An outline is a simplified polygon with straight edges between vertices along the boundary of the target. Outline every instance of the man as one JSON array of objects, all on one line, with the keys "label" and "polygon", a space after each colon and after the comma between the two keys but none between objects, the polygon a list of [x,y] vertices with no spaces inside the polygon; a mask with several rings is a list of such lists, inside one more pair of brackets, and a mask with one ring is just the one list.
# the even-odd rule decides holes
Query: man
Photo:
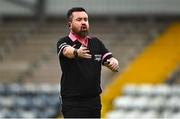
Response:
[{"label": "man", "polygon": [[102,42],[97,38],[88,36],[89,26],[88,17],[87,13],[84,8],[75,7],[69,10],[67,14],[68,24],[70,32],[69,35],[62,38],[57,42],[57,51],[59,58],[60,63],[62,72],[61,83],[62,110],[62,115],[63,113],[64,118],[76,118],[80,117],[89,118],[95,117],[96,118],[100,118],[101,104],[100,95],[102,91],[100,85],[101,65],[104,65],[110,69],[115,72],[118,70],[118,63],[117,59],[113,58],[112,54],[107,50]]}]

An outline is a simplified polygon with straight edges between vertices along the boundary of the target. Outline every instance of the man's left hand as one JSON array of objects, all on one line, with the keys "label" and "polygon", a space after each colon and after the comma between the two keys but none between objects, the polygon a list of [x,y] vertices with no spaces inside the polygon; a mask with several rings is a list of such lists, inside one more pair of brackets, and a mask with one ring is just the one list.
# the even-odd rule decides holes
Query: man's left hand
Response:
[{"label": "man's left hand", "polygon": [[115,72],[118,72],[119,66],[118,60],[113,57],[109,59],[103,64],[110,69]]}]

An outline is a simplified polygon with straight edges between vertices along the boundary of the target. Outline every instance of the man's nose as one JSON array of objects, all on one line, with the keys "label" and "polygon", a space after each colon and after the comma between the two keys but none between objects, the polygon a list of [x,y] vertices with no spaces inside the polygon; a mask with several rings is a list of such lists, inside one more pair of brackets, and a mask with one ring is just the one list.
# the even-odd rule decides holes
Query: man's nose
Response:
[{"label": "man's nose", "polygon": [[86,21],[84,20],[82,20],[82,24],[86,24]]}]

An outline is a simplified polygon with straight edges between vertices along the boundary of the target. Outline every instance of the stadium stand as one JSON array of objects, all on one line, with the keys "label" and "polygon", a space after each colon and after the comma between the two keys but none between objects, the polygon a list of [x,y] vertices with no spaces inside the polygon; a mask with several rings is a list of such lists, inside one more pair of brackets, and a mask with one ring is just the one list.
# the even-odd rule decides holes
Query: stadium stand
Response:
[{"label": "stadium stand", "polygon": [[[159,84],[155,85],[147,84],[140,84],[142,85],[133,84],[129,85],[129,84],[123,87],[122,96],[117,97],[113,102],[113,104],[114,110],[108,113],[107,113],[106,117],[109,118],[130,118],[135,119],[139,118],[142,119],[151,118],[155,119],[164,118],[174,119],[175,118],[179,118],[180,110],[180,105],[177,103],[180,98],[179,91],[179,85],[175,85]],[[133,88],[135,90],[132,90],[132,86]]]},{"label": "stadium stand", "polygon": [[59,110],[60,102],[58,96],[59,98],[59,85],[39,84],[27,83],[25,84],[13,83],[11,84],[4,84],[6,85],[1,84],[0,87],[0,118],[53,118],[58,116],[59,114]]},{"label": "stadium stand", "polygon": [[[107,91],[103,96],[104,102],[110,104],[113,99],[115,98],[114,104],[114,108],[121,108],[123,111],[136,109],[135,111],[124,114],[129,115],[133,118],[141,118],[141,115],[147,115],[139,111],[143,111],[152,110],[154,111],[150,117],[158,118],[162,118],[161,112],[164,113],[163,110],[169,110],[172,114],[167,114],[168,118],[177,118],[179,115],[179,110],[178,105],[173,104],[178,100],[178,94],[173,95],[171,88],[173,89],[175,88],[167,85],[160,85],[160,83],[165,83],[168,79],[169,74],[176,70],[180,69],[178,68],[180,59],[179,58],[180,44],[179,39],[179,32],[180,30],[179,23],[174,23],[168,27],[168,28],[163,34],[156,38],[152,44],[147,47],[129,66],[129,68],[122,73],[121,76],[117,77],[117,80],[112,83]],[[122,91],[124,85],[130,84],[128,83],[136,84],[137,86],[130,85],[124,89],[125,92]],[[131,95],[114,98],[117,96],[123,94],[124,93]],[[138,86],[144,83],[151,84],[151,85]],[[112,112],[116,117],[118,116],[118,112]],[[125,117],[120,114],[119,117],[126,118],[130,118],[129,116]],[[111,112],[106,116],[111,118]],[[174,92],[178,92],[178,88],[177,90]],[[154,98],[148,98],[152,96]],[[179,74],[175,76],[178,77]],[[142,117],[143,119],[147,117]],[[174,74],[177,74],[178,71]],[[172,99],[172,103],[171,102]]]},{"label": "stadium stand", "polygon": [[[26,81],[25,77],[31,77],[35,69],[38,68],[41,62],[45,62],[48,55],[51,50],[52,45],[56,46],[55,45],[55,41],[51,40],[56,36],[51,34],[55,34],[59,31],[54,31],[48,35],[45,35],[48,33],[39,33],[39,28],[35,22],[31,21],[21,20],[20,22],[18,21],[3,23],[0,28],[1,28],[0,38],[4,43],[1,48],[3,49],[2,59],[0,62],[0,79],[1,83],[0,88],[1,92],[0,97],[1,102],[0,117],[3,118],[48,118],[48,117],[52,118],[56,117],[60,114],[59,109],[60,109],[59,90],[60,89],[59,82],[57,77],[50,77],[54,79],[47,82],[43,82],[37,78],[36,84],[32,79]],[[48,70],[49,74],[52,73],[51,76],[55,74],[52,70]],[[7,46],[6,42],[10,42]],[[54,83],[53,80],[58,80]],[[54,52],[55,56],[57,54]],[[53,68],[57,68],[56,66]],[[40,31],[43,32],[43,30]]]}]

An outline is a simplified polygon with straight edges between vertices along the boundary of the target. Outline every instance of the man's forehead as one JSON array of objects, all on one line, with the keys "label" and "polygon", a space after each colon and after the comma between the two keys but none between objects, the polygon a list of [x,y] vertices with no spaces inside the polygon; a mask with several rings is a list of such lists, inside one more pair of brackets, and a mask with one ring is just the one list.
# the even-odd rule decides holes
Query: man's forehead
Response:
[{"label": "man's forehead", "polygon": [[73,17],[77,18],[78,17],[84,17],[88,18],[88,16],[86,12],[82,11],[78,12],[80,11],[76,11],[72,13]]}]

